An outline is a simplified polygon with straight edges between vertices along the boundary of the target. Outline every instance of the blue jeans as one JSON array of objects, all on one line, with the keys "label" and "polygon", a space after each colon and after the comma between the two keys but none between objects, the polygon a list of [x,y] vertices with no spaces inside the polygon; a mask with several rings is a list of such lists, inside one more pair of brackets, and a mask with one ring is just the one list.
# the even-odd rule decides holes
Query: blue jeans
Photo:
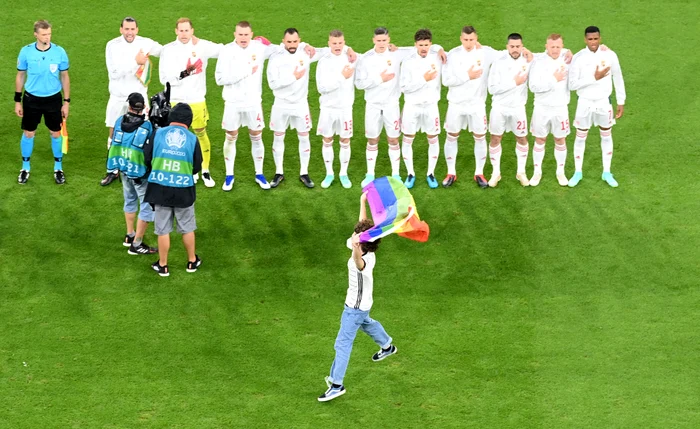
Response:
[{"label": "blue jeans", "polygon": [[335,384],[343,384],[343,379],[348,367],[349,360],[353,345],[358,329],[360,329],[371,337],[380,347],[385,348],[389,347],[392,343],[392,339],[386,332],[381,323],[369,317],[369,311],[364,311],[346,306],[345,307],[341,317],[341,325],[336,339],[335,346],[336,355],[333,363],[331,367],[329,381]]},{"label": "blue jeans", "polygon": [[138,218],[143,221],[148,222],[154,222],[155,214],[150,204],[144,202],[147,185],[147,182],[144,178],[141,183],[137,184],[133,179],[129,179],[124,173],[120,173],[122,178],[124,202],[124,213],[136,213],[140,206]]}]

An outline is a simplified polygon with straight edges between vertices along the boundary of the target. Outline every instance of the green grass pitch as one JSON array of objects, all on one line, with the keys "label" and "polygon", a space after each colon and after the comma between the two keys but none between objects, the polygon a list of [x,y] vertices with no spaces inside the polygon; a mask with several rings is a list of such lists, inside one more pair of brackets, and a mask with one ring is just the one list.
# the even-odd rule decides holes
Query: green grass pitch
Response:
[{"label": "green grass pitch", "polygon": [[[0,116],[0,378],[0,428],[311,428],[332,427],[461,428],[696,428],[700,426],[700,290],[697,164],[700,160],[696,127],[700,114],[697,45],[700,8],[694,1],[526,2],[462,2],[342,1],[254,2],[40,2],[33,0],[8,5],[0,34],[2,109]],[[106,41],[118,36],[119,22],[126,14],[138,18],[141,34],[164,43],[174,40],[173,23],[182,15],[193,19],[198,37],[228,44],[236,20],[251,20],[255,33],[279,42],[285,27],[297,26],[304,41],[323,47],[332,28],[345,30],[347,43],[361,53],[371,48],[371,30],[385,24],[397,45],[410,45],[416,28],[429,27],[446,50],[457,45],[461,26],[475,25],[482,43],[501,49],[509,32],[522,32],[526,47],[541,52],[549,32],[562,33],[567,48],[581,50],[585,26],[600,26],[603,42],[619,54],[628,93],[625,115],[614,128],[613,171],[621,186],[613,190],[601,181],[599,133],[589,133],[583,182],[574,190],[557,186],[550,138],[541,185],[522,189],[515,179],[514,139],[504,138],[503,179],[499,188],[481,191],[469,179],[473,167],[472,138],[462,136],[458,164],[459,181],[452,188],[431,190],[419,179],[413,192],[422,218],[431,225],[432,236],[426,245],[391,236],[378,249],[373,316],[383,322],[400,352],[379,364],[370,361],[376,345],[359,333],[346,378],[347,395],[324,405],[317,402],[329,369],[347,282],[345,241],[357,216],[360,182],[364,175],[363,98],[357,94],[351,172],[354,188],[306,189],[296,180],[296,137],[287,134],[286,183],[265,193],[255,185],[247,135],[239,139],[235,190],[223,193],[222,100],[209,63],[208,97],[215,189],[198,188],[198,252],[205,263],[195,275],[185,274],[185,253],[174,235],[169,279],[160,278],[148,268],[152,258],[128,256],[120,243],[124,230],[120,184],[102,188],[97,184],[104,171],[106,133],[104,111],[108,97],[104,53]],[[20,128],[11,100],[19,48],[32,41],[32,23],[42,17],[53,22],[54,41],[66,49],[71,61],[71,151],[64,161],[68,184],[58,188],[52,181],[48,132],[39,128],[29,184],[18,186]],[[311,176],[319,183],[324,174],[320,138],[312,136]],[[417,172],[425,172],[427,145],[423,135],[414,143]],[[265,173],[273,173],[270,130],[265,130]],[[389,173],[385,143],[382,139],[377,173]],[[312,75],[309,100],[314,118],[318,118],[318,97]],[[265,85],[264,111],[268,120],[273,96]],[[442,155],[435,175],[441,180],[447,172]],[[573,172],[571,135],[567,173]],[[156,244],[150,227],[146,242]]]}]

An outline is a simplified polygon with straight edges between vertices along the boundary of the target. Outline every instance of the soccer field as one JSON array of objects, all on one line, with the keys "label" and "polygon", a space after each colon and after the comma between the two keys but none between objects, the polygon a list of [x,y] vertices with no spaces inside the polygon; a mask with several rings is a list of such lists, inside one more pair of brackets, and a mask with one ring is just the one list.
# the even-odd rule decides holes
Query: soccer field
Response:
[{"label": "soccer field", "polygon": [[[44,2],[32,0],[14,4],[0,32],[0,81],[4,94],[0,131],[4,154],[0,159],[0,428],[302,428],[383,426],[397,428],[700,428],[699,186],[695,178],[700,155],[694,126],[700,119],[698,33],[700,6],[691,1],[531,2],[419,2],[383,1],[270,3],[190,2]],[[124,233],[122,185],[98,186],[105,169],[107,78],[104,56],[106,42],[119,35],[120,20],[129,14],[138,18],[140,34],[165,44],[175,39],[174,23],[181,16],[192,18],[197,37],[228,44],[237,20],[250,20],[255,33],[278,43],[286,27],[297,27],[303,40],[321,48],[333,28],[344,30],[347,44],[360,53],[372,48],[372,29],[387,25],[394,43],[408,47],[417,28],[428,27],[446,51],[458,45],[461,26],[475,25],[481,44],[504,50],[508,33],[521,32],[526,47],[540,53],[550,32],[562,33],[565,46],[575,52],[584,47],[583,28],[599,25],[603,42],[619,55],[627,90],[625,113],[614,128],[616,190],[601,181],[600,137],[595,129],[588,136],[583,181],[574,189],[556,184],[552,139],[548,140],[542,184],[524,189],[515,179],[514,138],[503,137],[502,182],[496,189],[480,190],[470,179],[474,165],[472,137],[462,134],[457,169],[460,179],[452,188],[430,190],[421,178],[427,163],[425,135],[417,136],[414,149],[418,179],[412,192],[422,219],[431,225],[430,241],[420,244],[393,235],[384,239],[377,254],[373,316],[383,323],[400,352],[377,364],[370,359],[377,346],[366,336],[358,333],[345,382],[347,394],[329,403],[317,403],[334,356],[333,348],[347,286],[347,240],[357,217],[360,183],[365,174],[364,99],[358,91],[354,108],[355,134],[349,171],[353,189],[319,187],[324,171],[320,140],[313,129],[310,174],[318,186],[310,191],[295,179],[298,160],[294,133],[287,133],[286,181],[278,188],[263,192],[254,182],[247,132],[239,137],[235,187],[228,194],[219,189],[224,177],[221,89],[213,81],[215,61],[209,63],[208,84],[214,189],[197,186],[197,247],[204,264],[196,274],[185,273],[186,252],[173,234],[169,278],[159,278],[149,267],[155,258],[128,255],[121,243]],[[38,129],[29,184],[18,186],[20,126],[11,104],[19,48],[33,41],[32,22],[43,17],[53,23],[53,41],[66,49],[71,62],[70,152],[63,161],[68,184],[60,187],[53,183],[49,134],[43,125]],[[272,133],[265,129],[265,174],[273,176]],[[377,175],[390,172],[384,136],[381,141]],[[309,98],[313,118],[318,119],[318,96],[312,71]],[[273,95],[264,82],[263,110],[268,119]],[[573,171],[573,135],[569,136],[568,177]],[[441,181],[447,171],[441,154],[435,176]],[[149,93],[161,90],[155,75]],[[447,106],[444,89],[440,106],[443,117]],[[145,242],[156,245],[151,226]]]}]

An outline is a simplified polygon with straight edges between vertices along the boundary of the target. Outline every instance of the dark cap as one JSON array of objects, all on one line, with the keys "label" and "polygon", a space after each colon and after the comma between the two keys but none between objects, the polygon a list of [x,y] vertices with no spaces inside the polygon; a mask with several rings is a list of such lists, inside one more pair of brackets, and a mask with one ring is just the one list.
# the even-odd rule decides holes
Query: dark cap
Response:
[{"label": "dark cap", "polygon": [[129,106],[130,107],[135,110],[143,110],[145,107],[145,102],[144,98],[142,94],[137,92],[134,92],[129,95],[127,99]]},{"label": "dark cap", "polygon": [[191,108],[188,104],[184,103],[179,103],[173,107],[169,114],[168,119],[170,123],[175,122],[182,123],[188,127],[191,125],[193,118],[193,114]]}]

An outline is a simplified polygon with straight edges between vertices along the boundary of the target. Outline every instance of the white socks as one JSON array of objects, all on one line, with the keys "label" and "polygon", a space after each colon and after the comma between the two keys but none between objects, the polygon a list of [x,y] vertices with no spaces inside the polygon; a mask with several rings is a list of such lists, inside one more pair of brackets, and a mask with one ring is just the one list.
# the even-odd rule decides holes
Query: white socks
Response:
[{"label": "white socks", "polygon": [[285,145],[284,140],[285,134],[279,135],[275,134],[274,136],[272,149],[273,155],[274,160],[276,168],[276,174],[284,174],[283,168],[283,164]]},{"label": "white socks", "polygon": [[388,155],[390,159],[392,171],[392,176],[398,176],[400,173],[400,165],[401,153],[400,148],[398,144],[394,145],[389,145]]},{"label": "white socks", "polygon": [[566,161],[567,153],[567,148],[566,144],[560,145],[555,143],[554,154],[557,165],[557,171],[556,169],[557,174],[564,173],[564,169]]},{"label": "white socks", "polygon": [[310,157],[310,140],[308,135],[304,136],[300,135],[298,136],[299,142],[299,146],[300,168],[300,175],[308,175],[308,168]]},{"label": "white socks", "polygon": [[322,148],[322,155],[326,169],[326,175],[333,175],[334,173],[333,166],[334,156],[333,141],[326,143],[324,140]]},{"label": "white socks", "polygon": [[255,174],[258,175],[263,174],[264,148],[262,138],[262,134],[258,135],[250,135],[251,143],[251,154],[254,162]]},{"label": "white socks", "polygon": [[502,151],[500,142],[497,146],[489,146],[489,150],[490,158],[493,170],[492,172],[492,176],[496,177],[501,175],[500,167],[500,163]]},{"label": "white socks", "polygon": [[375,168],[377,159],[378,149],[378,145],[371,145],[368,141],[366,148],[366,154],[367,174],[373,176],[375,173]]},{"label": "white socks", "polygon": [[237,137],[233,137],[227,134],[226,135],[225,141],[223,146],[223,150],[225,161],[226,176],[234,175],[234,166],[236,154],[236,145]]},{"label": "white socks", "polygon": [[516,142],[517,169],[517,174],[525,173],[525,169],[528,156],[529,152],[529,144],[522,145]]},{"label": "white socks", "polygon": [[483,175],[483,171],[488,154],[488,149],[486,141],[485,136],[483,136],[478,138],[474,137],[475,144],[474,145],[475,169],[474,175]]},{"label": "white socks", "polygon": [[415,176],[415,173],[413,163],[413,155],[412,144],[415,138],[411,137],[403,136],[403,143],[401,151],[403,154],[404,163],[406,167],[408,175],[412,175]]},{"label": "white socks", "polygon": [[574,150],[575,172],[582,172],[582,168],[584,156],[585,148],[585,144],[588,132],[588,130],[585,131],[577,130],[575,139],[574,144]]},{"label": "white socks", "polygon": [[428,165],[427,176],[434,175],[434,170],[436,166],[438,159],[440,151],[439,140],[437,136],[432,138],[428,138]]},{"label": "white socks", "polygon": [[448,175],[456,175],[456,158],[458,151],[458,137],[447,134],[444,146],[444,154],[447,166]]},{"label": "white socks", "polygon": [[611,133],[611,129],[606,130],[600,130],[603,170],[604,173],[608,173],[610,172],[612,156],[613,156],[613,142]]},{"label": "white socks", "polygon": [[535,143],[533,149],[533,161],[534,171],[541,173],[542,169],[542,164],[545,154],[545,144]]},{"label": "white socks", "polygon": [[350,143],[342,143],[341,141],[340,146],[339,154],[340,166],[340,176],[347,176],[347,172],[349,164],[351,153],[350,147]]}]

